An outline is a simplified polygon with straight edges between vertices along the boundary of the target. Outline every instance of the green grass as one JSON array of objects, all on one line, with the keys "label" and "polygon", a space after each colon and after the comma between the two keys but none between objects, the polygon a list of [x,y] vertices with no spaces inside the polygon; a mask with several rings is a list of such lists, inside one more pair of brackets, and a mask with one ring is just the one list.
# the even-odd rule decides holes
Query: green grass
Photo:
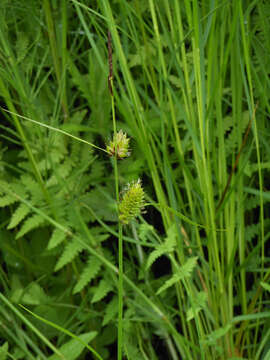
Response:
[{"label": "green grass", "polygon": [[[269,138],[270,86],[269,74],[270,34],[269,27],[270,7],[267,1],[186,1],[171,0],[95,1],[59,0],[54,2],[14,1],[4,0],[0,6],[0,168],[0,253],[1,259],[0,358],[7,359],[159,359],[225,359],[270,360],[269,263],[269,182],[270,156]],[[126,184],[142,179],[146,202],[145,211],[126,226],[119,221],[119,207]],[[130,137],[131,156],[122,160],[109,156],[106,146],[120,128]],[[109,92],[108,30],[112,36],[113,96]]]}]

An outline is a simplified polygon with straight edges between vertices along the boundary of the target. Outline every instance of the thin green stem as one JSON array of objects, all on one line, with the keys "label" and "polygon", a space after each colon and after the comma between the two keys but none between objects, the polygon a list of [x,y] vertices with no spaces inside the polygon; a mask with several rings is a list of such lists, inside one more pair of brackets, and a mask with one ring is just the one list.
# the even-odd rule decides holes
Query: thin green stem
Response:
[{"label": "thin green stem", "polygon": [[[123,337],[123,236],[122,225],[119,219],[118,238],[118,340],[117,342],[118,346],[117,359],[120,360],[122,359]],[[114,174],[115,184],[116,200],[117,204],[118,220],[119,218],[119,203],[120,199],[119,196],[119,179],[117,159],[117,142],[115,142],[114,161]],[[115,106],[114,97],[113,78],[111,75],[109,78],[109,82],[111,94],[111,103],[113,126],[114,137],[116,140],[117,130],[116,125]]]}]

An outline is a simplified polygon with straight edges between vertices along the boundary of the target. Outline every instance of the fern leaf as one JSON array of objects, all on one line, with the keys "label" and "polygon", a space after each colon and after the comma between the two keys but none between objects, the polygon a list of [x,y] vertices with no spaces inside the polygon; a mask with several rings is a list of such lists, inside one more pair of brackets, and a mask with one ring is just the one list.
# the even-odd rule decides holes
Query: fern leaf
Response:
[{"label": "fern leaf", "polygon": [[[228,151],[228,154],[230,154],[233,148],[234,150],[237,145],[238,138],[237,136],[237,132],[239,129],[236,129],[236,127],[233,127],[230,133],[226,139],[225,140],[225,145],[226,149],[230,149],[230,151]],[[240,130],[243,134],[245,132],[247,125],[248,127],[249,118],[249,114],[247,111],[242,113],[242,121],[239,122],[238,125],[240,127]]]},{"label": "fern leaf", "polygon": [[[37,181],[30,176],[28,175],[24,175],[22,176],[21,177],[21,181],[27,191],[31,194],[32,202],[36,204],[40,202],[43,198],[43,193]],[[12,183],[12,187],[14,187],[13,185]]]},{"label": "fern leaf", "polygon": [[29,213],[31,211],[29,207],[23,203],[21,203],[17,208],[15,212],[13,214],[10,222],[7,228],[10,229],[11,229],[17,226]]},{"label": "fern leaf", "polygon": [[10,205],[18,201],[15,196],[9,195],[4,195],[4,196],[0,198],[0,207],[5,207]]},{"label": "fern leaf", "polygon": [[139,346],[134,345],[131,341],[126,341],[125,339],[124,346],[124,351],[128,359],[137,360],[141,360],[142,358],[141,352],[140,351],[138,347]]},{"label": "fern leaf", "polygon": [[245,210],[248,211],[253,209],[259,206],[260,204],[260,198],[256,196],[249,196],[245,201]]},{"label": "fern leaf", "polygon": [[69,263],[75,258],[77,254],[83,250],[84,248],[79,242],[74,239],[73,239],[66,246],[62,255],[58,261],[55,267],[55,271],[57,271],[61,269],[61,268]]},{"label": "fern leaf", "polygon": [[59,183],[59,178],[61,175],[61,179],[66,179],[71,172],[74,164],[73,165],[73,161],[69,158],[67,158],[62,164],[58,166],[58,170],[57,171],[59,175],[58,176],[54,175],[48,180],[47,185],[49,187],[55,185]]},{"label": "fern leaf", "polygon": [[199,257],[193,257],[189,259],[188,259],[186,263],[181,267],[178,270],[170,279],[166,281],[164,285],[161,286],[158,290],[156,294],[158,295],[159,294],[165,290],[181,280],[182,280],[191,276],[191,274],[197,262],[197,258]]},{"label": "fern leaf", "polygon": [[18,37],[16,43],[16,47],[17,59],[17,63],[19,63],[24,60],[28,50],[29,40],[26,36],[26,34],[24,33],[19,32],[18,35]]},{"label": "fern leaf", "polygon": [[91,301],[93,303],[97,302],[101,300],[112,290],[112,286],[111,283],[110,283],[104,279],[103,279],[98,283],[100,284],[96,287],[94,295]]},{"label": "fern leaf", "polygon": [[114,318],[118,311],[118,301],[117,296],[114,296],[113,298],[108,305],[105,310],[105,314],[103,319],[102,326],[104,326],[106,325]]},{"label": "fern leaf", "polygon": [[23,236],[30,231],[39,227],[45,223],[44,217],[38,214],[34,214],[33,216],[26,219],[21,228],[19,232],[17,233],[16,238],[17,239]]},{"label": "fern leaf", "polygon": [[150,268],[153,263],[160,257],[165,254],[169,253],[173,251],[176,244],[176,238],[177,234],[175,225],[174,225],[168,229],[168,235],[163,244],[159,244],[155,250],[149,255],[146,266],[146,269]]},{"label": "fern leaf", "polygon": [[261,224],[259,223],[255,224],[249,225],[245,227],[245,236],[247,240],[247,241],[251,241],[255,236],[259,234],[260,230],[260,228]]},{"label": "fern leaf", "polygon": [[226,326],[218,329],[214,331],[207,335],[205,340],[203,340],[203,343],[208,345],[212,345],[216,344],[219,339],[225,336],[227,332],[231,329],[232,325],[233,324],[227,324]]},{"label": "fern leaf", "polygon": [[24,198],[27,198],[27,189],[23,183],[19,182],[17,183],[10,183],[10,187],[13,192],[18,195]]},{"label": "fern leaf", "polygon": [[144,224],[144,223],[139,225],[139,238],[144,242],[146,242],[148,238],[150,232],[150,235],[154,230],[153,226],[148,224]]},{"label": "fern leaf", "polygon": [[48,244],[47,249],[50,250],[56,247],[63,242],[66,237],[66,235],[63,231],[59,229],[55,229],[53,232]]},{"label": "fern leaf", "polygon": [[264,289],[270,293],[270,285],[269,284],[264,282],[260,282],[260,284]]},{"label": "fern leaf", "polygon": [[207,299],[207,295],[206,293],[201,291],[197,293],[195,298],[193,300],[194,303],[192,307],[190,307],[187,311],[187,321],[189,321],[193,319],[204,307],[205,309]]},{"label": "fern leaf", "polygon": [[88,261],[87,265],[85,266],[83,271],[80,277],[78,282],[74,288],[73,290],[73,294],[75,294],[81,291],[92,279],[96,277],[101,267],[101,261],[96,258],[92,256],[91,256]]},{"label": "fern leaf", "polygon": [[165,244],[159,244],[156,249],[150,253],[149,257],[148,257],[146,265],[146,269],[149,269],[156,260],[160,257],[166,253],[166,248]]},{"label": "fern leaf", "polygon": [[137,340],[136,331],[134,330],[134,326],[131,325],[132,321],[128,321],[132,315],[134,316],[135,314],[132,314],[134,310],[129,309],[129,314],[124,324],[123,331],[123,336],[124,352],[127,358],[128,359],[137,360],[141,360],[141,353],[138,348],[138,344]]}]

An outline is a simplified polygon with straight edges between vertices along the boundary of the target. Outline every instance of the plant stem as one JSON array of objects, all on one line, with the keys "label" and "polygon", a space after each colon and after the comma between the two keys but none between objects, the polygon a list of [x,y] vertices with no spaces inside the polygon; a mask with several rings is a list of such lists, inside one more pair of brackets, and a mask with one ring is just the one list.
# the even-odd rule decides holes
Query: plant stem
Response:
[{"label": "plant stem", "polygon": [[[118,264],[119,268],[118,277],[118,343],[117,341],[118,354],[117,359],[120,360],[122,359],[122,346],[123,324],[122,320],[123,316],[123,246],[122,225],[119,220],[118,237]],[[117,205],[117,211],[119,216],[119,208],[118,210],[119,202],[119,181],[117,159],[117,144],[115,144],[114,168],[115,186],[116,197]],[[113,89],[113,78],[111,73],[108,78],[109,82],[109,87],[111,95],[111,100],[112,114],[113,124],[114,138],[116,138],[117,131],[116,127],[115,108]],[[111,58],[110,63],[111,65]]]}]

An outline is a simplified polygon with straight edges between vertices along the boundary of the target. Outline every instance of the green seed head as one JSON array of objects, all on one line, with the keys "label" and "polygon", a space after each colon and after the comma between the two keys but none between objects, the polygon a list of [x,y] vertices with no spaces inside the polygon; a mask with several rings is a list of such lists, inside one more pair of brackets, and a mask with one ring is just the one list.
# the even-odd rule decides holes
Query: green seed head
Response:
[{"label": "green seed head", "polygon": [[135,218],[141,213],[144,208],[145,203],[144,196],[144,191],[141,184],[141,180],[139,178],[138,181],[133,183],[129,184],[128,185],[124,192],[124,194],[119,206],[119,220],[124,224],[128,224],[131,220]]},{"label": "green seed head", "polygon": [[123,159],[129,156],[130,155],[129,144],[130,138],[127,138],[127,136],[121,129],[120,131],[115,134],[114,133],[113,139],[109,143],[106,148],[106,149],[110,155],[111,156],[115,156],[115,152],[118,159]]}]

